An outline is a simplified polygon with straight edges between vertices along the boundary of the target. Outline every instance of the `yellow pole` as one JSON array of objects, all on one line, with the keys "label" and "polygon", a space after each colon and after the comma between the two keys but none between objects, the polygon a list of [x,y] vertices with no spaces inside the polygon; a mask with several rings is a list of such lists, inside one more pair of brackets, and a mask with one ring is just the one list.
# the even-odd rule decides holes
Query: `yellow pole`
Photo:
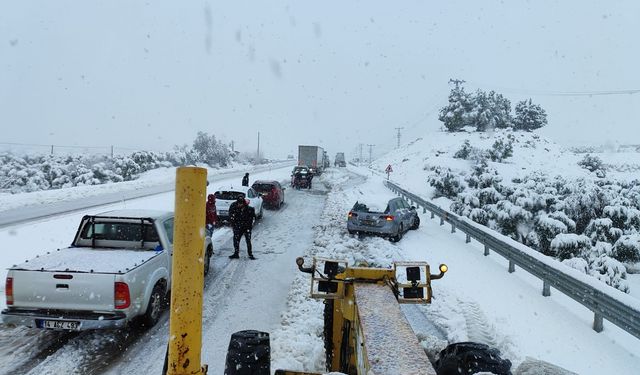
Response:
[{"label": "yellow pole", "polygon": [[174,234],[174,244],[172,266],[172,287],[170,311],[170,325],[168,371],[168,375],[181,375],[206,374],[206,365],[201,367],[202,321],[202,301],[204,262],[205,212],[205,205],[207,170],[203,168],[193,167],[179,167],[176,173]]}]

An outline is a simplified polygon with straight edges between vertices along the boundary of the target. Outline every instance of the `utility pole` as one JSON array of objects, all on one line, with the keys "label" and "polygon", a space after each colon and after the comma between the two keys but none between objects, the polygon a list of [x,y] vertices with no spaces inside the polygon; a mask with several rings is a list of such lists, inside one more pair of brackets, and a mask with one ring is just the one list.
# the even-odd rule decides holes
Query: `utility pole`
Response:
[{"label": "utility pole", "polygon": [[363,145],[361,142],[359,145],[359,163],[360,165],[363,161]]},{"label": "utility pole", "polygon": [[110,151],[111,157],[112,160],[114,156],[114,147],[112,144],[111,149],[111,153]]},{"label": "utility pole", "polygon": [[466,82],[467,81],[455,79],[451,79],[450,78],[449,83],[454,83],[456,87],[456,89],[459,89],[459,85],[460,85]]},{"label": "utility pole", "polygon": [[260,154],[260,133],[258,130],[258,141],[257,152],[256,161],[257,159],[259,164]]},{"label": "utility pole", "polygon": [[54,153],[54,145],[51,145],[51,155],[55,154]]},{"label": "utility pole", "polygon": [[369,163],[373,162],[372,161],[372,150],[375,145],[373,144],[369,144],[367,145],[369,148]]},{"label": "utility pole", "polygon": [[401,147],[400,146],[401,132],[401,130],[405,128],[401,127],[397,127],[395,128],[397,131],[397,148]]},{"label": "utility pole", "polygon": [[230,146],[231,146],[231,150],[232,152],[236,151],[234,149],[234,141],[232,140]]}]

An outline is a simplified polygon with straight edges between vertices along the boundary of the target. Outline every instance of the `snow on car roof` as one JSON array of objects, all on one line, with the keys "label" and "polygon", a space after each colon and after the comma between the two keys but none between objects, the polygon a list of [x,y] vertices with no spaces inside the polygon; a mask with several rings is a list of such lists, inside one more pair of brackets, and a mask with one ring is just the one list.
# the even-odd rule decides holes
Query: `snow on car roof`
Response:
[{"label": "snow on car roof", "polygon": [[247,193],[249,188],[250,187],[244,186],[222,186],[224,187],[220,187],[215,191],[218,192],[229,191],[236,192]]},{"label": "snow on car roof", "polygon": [[156,210],[142,209],[126,209],[122,210],[114,210],[100,213],[94,216],[122,217],[127,218],[151,218],[155,219],[172,214],[173,213],[170,211]]}]

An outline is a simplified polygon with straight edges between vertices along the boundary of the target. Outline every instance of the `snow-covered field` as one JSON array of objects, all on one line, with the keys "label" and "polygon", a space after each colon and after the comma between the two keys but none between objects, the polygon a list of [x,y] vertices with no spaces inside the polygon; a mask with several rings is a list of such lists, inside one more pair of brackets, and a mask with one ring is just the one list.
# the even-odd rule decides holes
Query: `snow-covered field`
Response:
[{"label": "snow-covered field", "polygon": [[[586,155],[573,153],[561,145],[539,136],[534,132],[515,132],[507,131],[485,132],[465,132],[451,133],[439,131],[429,131],[421,138],[402,146],[398,149],[373,161],[372,168],[382,173],[388,165],[392,165],[391,179],[400,182],[414,191],[425,192],[430,188],[427,182],[430,166],[445,166],[457,171],[469,171],[475,162],[471,160],[458,159],[453,157],[467,139],[474,148],[488,150],[497,139],[507,140],[508,135],[513,135],[513,156],[506,159],[501,163],[488,161],[491,168],[495,168],[507,183],[514,178],[522,178],[536,171],[552,176],[559,175],[568,178],[596,178],[590,171],[580,168],[577,163]],[[637,173],[628,173],[640,168],[640,152],[603,152],[591,154],[601,158],[610,168],[606,175],[614,179],[630,180],[638,177]]]},{"label": "snow-covered field", "polygon": [[[230,333],[243,329],[259,329],[271,332],[272,352],[272,369],[283,368],[316,371],[324,370],[322,302],[309,298],[309,275],[298,272],[294,262],[296,256],[317,256],[348,260],[349,264],[365,264],[387,268],[395,260],[425,260],[434,265],[445,263],[451,268],[444,278],[433,283],[435,298],[430,306],[402,306],[404,311],[426,350],[433,354],[449,343],[470,340],[483,342],[496,347],[517,366],[529,356],[550,362],[580,374],[635,374],[640,366],[640,346],[637,339],[605,321],[605,332],[597,333],[591,329],[593,315],[580,305],[556,292],[546,298],[541,296],[539,281],[524,272],[508,273],[506,261],[498,256],[483,257],[479,244],[466,244],[463,234],[451,234],[449,228],[421,213],[421,228],[406,234],[400,242],[394,244],[381,238],[352,236],[346,233],[346,214],[355,201],[363,197],[383,203],[394,195],[382,185],[382,177],[364,168],[330,168],[316,183],[312,191],[286,191],[286,207],[281,211],[268,211],[254,233],[255,263],[243,258],[231,262],[226,256],[232,252],[229,229],[223,228],[214,234],[215,253],[212,272],[206,281],[203,332],[203,362],[210,365],[210,373],[221,374]],[[0,328],[0,374],[56,374],[65,373],[154,374],[160,371],[166,347],[168,321],[166,314],[161,322],[148,331],[130,330],[65,335],[60,333]],[[50,249],[68,245],[81,215],[117,208],[173,209],[173,192],[157,195],[52,218],[0,230],[0,240],[5,245],[0,265],[5,267]],[[253,178],[289,179],[289,168],[256,174]]]}]

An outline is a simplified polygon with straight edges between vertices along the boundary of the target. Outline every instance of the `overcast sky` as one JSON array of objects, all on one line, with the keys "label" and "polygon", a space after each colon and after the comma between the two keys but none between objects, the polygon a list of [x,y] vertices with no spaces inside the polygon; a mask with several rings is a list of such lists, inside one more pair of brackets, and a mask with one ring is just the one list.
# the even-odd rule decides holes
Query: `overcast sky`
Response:
[{"label": "overcast sky", "polygon": [[544,133],[564,143],[621,141],[640,143],[640,94],[603,96],[554,96],[558,92],[640,89],[639,61],[640,1],[380,1],[142,1],[120,0],[91,1],[0,1],[0,142],[106,146],[166,150],[175,144],[190,143],[198,130],[210,132],[242,151],[255,151],[259,131],[266,156],[279,157],[294,152],[298,144],[321,144],[333,155],[340,150],[352,155],[359,143],[374,144],[379,152],[395,145],[395,127],[403,127],[403,141],[409,141],[441,126],[436,112],[447,100],[450,78],[465,79],[467,90],[496,89],[514,102],[530,96],[547,110],[550,122]]}]

